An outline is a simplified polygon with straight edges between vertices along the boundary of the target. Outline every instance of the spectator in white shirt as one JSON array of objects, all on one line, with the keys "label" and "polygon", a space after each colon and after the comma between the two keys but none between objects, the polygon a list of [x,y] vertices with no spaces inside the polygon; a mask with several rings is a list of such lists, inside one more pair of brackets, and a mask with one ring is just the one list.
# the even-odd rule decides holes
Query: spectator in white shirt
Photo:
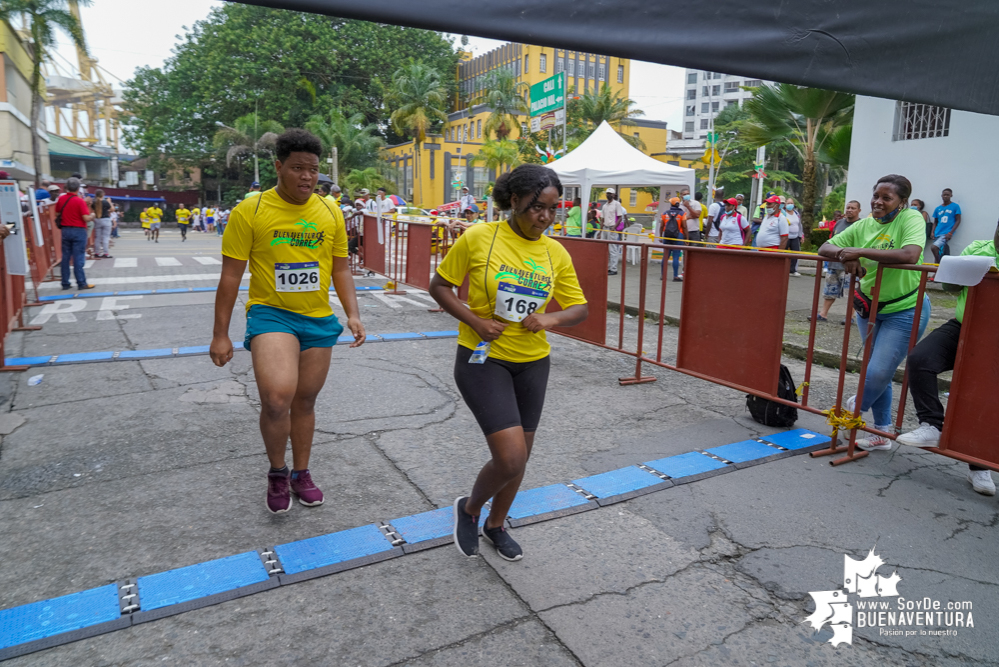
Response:
[{"label": "spectator in white shirt", "polygon": [[766,214],[761,223],[753,245],[759,248],[778,249],[784,250],[788,244],[789,227],[787,219],[780,210],[780,199],[774,195],[766,200]]},{"label": "spectator in white shirt", "polygon": [[724,201],[725,211],[718,226],[721,235],[720,243],[724,245],[737,246],[744,245],[747,234],[751,226],[750,221],[744,217],[736,210],[737,201],[734,197]]},{"label": "spectator in white shirt", "polygon": [[696,241],[701,241],[700,218],[702,207],[701,203],[691,198],[689,189],[685,188],[680,191],[681,201],[680,207],[684,209],[687,229],[687,240]]},{"label": "spectator in white shirt", "polygon": [[[602,209],[603,238],[610,240],[621,240],[622,235],[618,229],[622,230],[626,219],[627,213],[623,206],[616,200],[616,192],[612,187],[605,190],[606,202]],[[612,244],[609,248],[609,256],[608,275],[616,275],[622,252],[622,245]]]},{"label": "spectator in white shirt", "polygon": [[477,207],[475,199],[470,193],[468,187],[462,187],[462,194],[459,200],[459,210],[463,213],[469,209],[473,209],[477,210]]},{"label": "spectator in white shirt", "polygon": [[[803,231],[801,223],[800,216],[796,210],[794,199],[789,197],[785,200],[784,209],[784,214],[788,221],[789,229],[788,249],[797,252],[801,250],[801,240],[803,237]],[[797,270],[797,259],[792,259],[790,265],[790,276],[802,276]]]},{"label": "spectator in white shirt", "polygon": [[715,243],[719,242],[721,235],[719,223],[724,212],[725,206],[723,199],[723,189],[719,187],[714,194],[715,200],[708,208],[708,214],[705,223],[704,235],[707,241]]}]

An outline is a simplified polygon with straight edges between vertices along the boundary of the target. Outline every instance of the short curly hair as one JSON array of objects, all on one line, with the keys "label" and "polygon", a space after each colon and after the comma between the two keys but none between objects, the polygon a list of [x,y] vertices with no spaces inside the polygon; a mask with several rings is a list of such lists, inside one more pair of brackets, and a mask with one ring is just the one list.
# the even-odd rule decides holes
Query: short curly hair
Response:
[{"label": "short curly hair", "polygon": [[275,144],[276,150],[276,156],[279,161],[284,162],[294,152],[301,152],[312,153],[318,157],[322,157],[322,146],[320,140],[313,134],[303,129],[295,128],[289,128],[277,137]]},{"label": "short curly hair", "polygon": [[533,164],[524,164],[503,175],[496,180],[492,194],[494,200],[501,210],[510,210],[512,205],[512,196],[517,195],[521,200],[530,198],[529,203],[523,207],[521,212],[525,211],[534,205],[543,190],[549,187],[555,187],[560,197],[563,193],[563,187],[558,177],[554,171],[544,166]]}]

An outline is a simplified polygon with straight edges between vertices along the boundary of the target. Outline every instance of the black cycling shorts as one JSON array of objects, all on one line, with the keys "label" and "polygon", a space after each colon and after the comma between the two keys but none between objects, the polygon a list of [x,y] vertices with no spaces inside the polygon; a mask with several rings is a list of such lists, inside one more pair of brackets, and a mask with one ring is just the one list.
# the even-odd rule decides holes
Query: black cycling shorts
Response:
[{"label": "black cycling shorts", "polygon": [[550,356],[532,362],[518,363],[489,358],[482,364],[469,364],[472,350],[459,345],[455,363],[454,376],[459,391],[486,436],[508,428],[521,426],[525,432],[535,432],[541,419],[550,367]]}]

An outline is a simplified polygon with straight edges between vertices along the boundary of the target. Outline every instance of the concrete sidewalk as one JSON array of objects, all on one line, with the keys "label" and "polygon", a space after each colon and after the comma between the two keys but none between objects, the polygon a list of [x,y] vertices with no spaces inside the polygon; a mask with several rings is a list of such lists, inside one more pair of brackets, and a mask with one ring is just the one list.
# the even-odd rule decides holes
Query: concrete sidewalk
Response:
[{"label": "concrete sidewalk", "polygon": [[[999,585],[996,499],[973,493],[961,464],[904,446],[835,468],[802,454],[669,488],[621,503],[511,530],[527,553],[520,563],[503,562],[483,543],[484,558],[464,559],[449,545],[287,586],[12,659],[10,665],[588,665],[999,665]],[[204,356],[45,367],[22,374],[1,375],[0,464],[0,610],[182,566],[444,507],[468,489],[489,452],[451,377],[456,341],[425,339],[333,348],[334,365],[318,403],[312,472],[328,497],[325,505],[274,516],[264,510],[266,459],[257,427],[259,403],[248,352],[237,352],[230,366],[219,370]],[[650,369],[658,382],[621,388],[616,379],[634,371],[633,359],[553,335],[553,366],[544,416],[523,489],[562,483],[638,463],[779,432],[751,421],[742,394],[679,374]],[[208,344],[213,303],[205,294],[147,295],[103,311],[96,304],[49,318],[42,331],[10,336],[8,356]],[[874,546],[887,563],[876,572],[886,577],[897,569],[900,597],[973,602],[974,625],[951,636],[892,636],[855,624],[852,644],[829,645],[829,626],[816,636],[804,621],[816,608],[808,592],[842,589],[844,554],[862,560]],[[184,245],[167,233],[151,252],[140,237],[121,239],[113,254],[140,258],[135,268],[92,267],[94,277],[197,273],[192,256],[218,256],[216,239],[196,234]],[[427,296],[413,291],[403,297],[362,294],[362,315],[370,333],[437,331],[457,328],[449,316],[429,313]],[[819,367],[812,382],[813,405],[832,404],[836,374]],[[824,420],[802,412],[797,426],[827,434]],[[181,267],[143,261],[175,256]],[[233,340],[242,333],[243,317],[234,316]],[[788,359],[793,375],[801,377],[801,364]],[[28,387],[28,376],[43,374],[42,383]]]}]

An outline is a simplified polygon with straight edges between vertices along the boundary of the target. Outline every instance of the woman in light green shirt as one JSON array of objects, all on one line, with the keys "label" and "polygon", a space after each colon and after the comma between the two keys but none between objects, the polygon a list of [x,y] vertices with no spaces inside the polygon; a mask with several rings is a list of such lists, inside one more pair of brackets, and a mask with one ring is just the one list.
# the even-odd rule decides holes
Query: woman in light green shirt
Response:
[{"label": "woman in light green shirt", "polygon": [[578,197],[573,200],[572,207],[567,216],[566,223],[567,235],[573,237],[581,237],[582,233],[582,219],[581,198]]},{"label": "woman in light green shirt", "polygon": [[[881,178],[875,186],[871,204],[871,216],[858,221],[822,245],[818,254],[830,260],[842,263],[847,273],[856,275],[860,280],[854,302],[858,307],[856,319],[862,338],[867,339],[870,314],[862,313],[864,303],[870,305],[878,264],[921,264],[923,246],[925,242],[925,222],[917,211],[908,208],[912,184],[903,176],[892,174]],[[891,431],[892,379],[896,370],[906,356],[915,313],[920,277],[919,272],[886,268],[883,272],[873,333],[874,339],[865,379],[861,412],[872,409],[875,429],[887,432]],[[881,436],[870,436],[856,443],[864,450],[891,450],[892,441]],[[930,300],[924,295],[918,333],[922,337],[930,315]],[[847,401],[846,409],[853,413],[855,396]]]}]

